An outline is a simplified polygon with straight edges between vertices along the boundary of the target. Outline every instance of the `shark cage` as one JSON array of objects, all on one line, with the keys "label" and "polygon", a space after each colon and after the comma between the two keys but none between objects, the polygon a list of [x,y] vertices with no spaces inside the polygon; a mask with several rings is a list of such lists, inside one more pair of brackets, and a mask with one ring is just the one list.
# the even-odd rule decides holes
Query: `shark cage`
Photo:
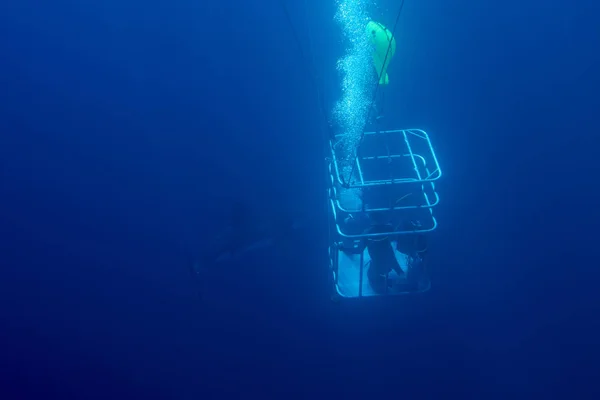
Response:
[{"label": "shark cage", "polygon": [[427,269],[427,235],[438,227],[433,210],[440,200],[434,185],[442,173],[428,134],[421,129],[403,129],[365,132],[353,156],[341,156],[345,151],[337,151],[344,141],[343,135],[336,135],[329,143],[330,154],[327,159],[329,183],[328,196],[330,224],[329,268],[333,286],[333,299],[417,293],[426,291],[431,287]]},{"label": "shark cage", "polygon": [[[328,130],[326,162],[327,166],[327,198],[329,217],[329,232],[328,261],[334,299],[422,293],[431,287],[427,266],[427,245],[429,234],[438,227],[433,208],[440,203],[435,184],[442,174],[439,163],[427,133],[419,129],[384,130],[379,124],[384,100],[383,89],[394,86],[388,72],[394,73],[389,66],[397,50],[395,37],[404,5],[404,0],[399,0],[398,9],[392,29],[372,18],[391,21],[387,12],[382,12],[374,0],[335,0],[337,7],[335,17],[346,43],[344,55],[337,61],[337,68],[341,75],[341,96],[334,107],[332,119],[324,118]],[[285,0],[280,0],[283,11],[312,82],[317,91],[321,114],[327,115],[322,95],[323,91],[313,65],[307,57]],[[308,40],[312,44],[311,23],[307,22]],[[315,1],[311,9],[317,10],[322,3]],[[308,14],[308,0],[303,3]],[[317,20],[313,15],[308,21]]]}]

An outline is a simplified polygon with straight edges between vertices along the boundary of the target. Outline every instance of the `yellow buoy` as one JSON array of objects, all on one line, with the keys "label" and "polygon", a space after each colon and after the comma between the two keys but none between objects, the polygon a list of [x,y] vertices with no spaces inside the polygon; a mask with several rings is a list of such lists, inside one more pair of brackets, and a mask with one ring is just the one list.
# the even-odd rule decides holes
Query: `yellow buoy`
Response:
[{"label": "yellow buoy", "polygon": [[373,63],[377,73],[380,85],[387,85],[389,82],[389,78],[387,73],[387,69],[396,49],[396,42],[390,30],[380,23],[371,21],[367,25],[366,30],[374,46],[373,55]]}]

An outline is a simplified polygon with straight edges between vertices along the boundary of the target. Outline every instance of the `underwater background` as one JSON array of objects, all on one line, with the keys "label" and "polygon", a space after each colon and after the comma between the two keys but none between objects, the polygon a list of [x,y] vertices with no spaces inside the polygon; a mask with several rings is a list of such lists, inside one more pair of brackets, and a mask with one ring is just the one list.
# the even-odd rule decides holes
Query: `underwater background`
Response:
[{"label": "underwater background", "polygon": [[[429,132],[445,176],[437,185],[442,202],[435,212],[440,226],[431,238],[432,290],[420,296],[331,302],[327,268],[327,225],[324,123],[306,66],[307,61],[318,71],[328,111],[340,95],[336,62],[345,52],[333,0],[285,1],[291,21],[287,20],[279,1],[105,1],[99,2],[7,0],[0,5],[0,393],[2,399],[51,398],[74,399],[119,398],[172,399],[293,396],[301,398],[377,395],[396,398],[599,398],[598,367],[600,329],[598,176],[600,61],[600,3],[593,1],[544,1],[406,0],[396,35],[398,50],[389,68],[390,84],[386,91],[386,128],[421,128]],[[275,249],[212,276],[202,300],[189,273],[189,253],[204,248],[229,211],[231,201],[242,201],[273,214],[293,214],[309,227],[291,248]],[[400,1],[379,0],[372,18],[393,26]],[[305,53],[300,53],[290,22]]]}]

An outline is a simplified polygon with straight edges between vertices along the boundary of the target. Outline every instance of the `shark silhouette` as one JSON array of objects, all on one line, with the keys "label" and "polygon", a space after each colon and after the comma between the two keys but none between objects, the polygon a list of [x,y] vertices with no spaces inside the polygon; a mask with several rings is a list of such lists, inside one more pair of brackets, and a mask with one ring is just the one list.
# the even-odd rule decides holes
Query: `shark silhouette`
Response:
[{"label": "shark silhouette", "polygon": [[277,213],[269,213],[259,218],[245,203],[238,201],[233,204],[229,218],[217,230],[215,236],[207,240],[207,249],[191,262],[190,269],[191,275],[199,284],[204,285],[207,272],[221,269],[229,271],[243,263],[246,257],[267,254],[270,249],[294,240],[297,236],[298,232],[303,226],[301,222]]}]

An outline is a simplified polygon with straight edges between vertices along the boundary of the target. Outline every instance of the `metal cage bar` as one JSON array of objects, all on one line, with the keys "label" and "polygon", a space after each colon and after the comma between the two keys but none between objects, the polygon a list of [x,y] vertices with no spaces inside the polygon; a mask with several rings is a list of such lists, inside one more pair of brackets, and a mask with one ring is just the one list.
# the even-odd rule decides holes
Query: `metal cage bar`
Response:
[{"label": "metal cage bar", "polygon": [[[364,278],[365,271],[371,260],[366,258],[366,241],[375,238],[387,236],[397,238],[408,235],[425,235],[435,230],[438,224],[433,212],[434,207],[441,201],[434,184],[443,175],[427,132],[417,129],[407,129],[372,132],[365,132],[365,139],[355,154],[362,154],[352,159],[341,159],[336,148],[344,136],[339,134],[330,143],[331,156],[328,160],[329,187],[328,191],[329,207],[332,218],[331,229],[333,241],[330,245],[329,260],[335,290],[341,297],[361,297],[374,295],[372,291],[365,293],[365,287],[369,287]],[[396,221],[400,221],[392,232],[370,233],[366,230],[359,233],[346,231],[346,220],[355,215],[371,215],[375,213],[385,213]],[[370,194],[386,196],[405,194],[390,207],[385,207],[381,205],[365,206],[360,198],[360,208],[354,209],[343,204],[341,199],[345,194],[344,190],[368,190]],[[415,212],[425,224],[411,229],[401,228],[403,221],[408,221]],[[378,295],[409,293],[396,290],[392,293],[388,286],[389,272],[385,276],[383,293]],[[389,169],[388,178],[379,177],[377,169],[383,170],[382,164]],[[343,177],[343,169],[349,170],[355,161],[354,176]],[[430,285],[428,281],[413,291],[426,291]],[[406,255],[406,269],[414,261],[410,255]],[[344,290],[343,281],[350,281],[352,289]],[[408,197],[408,204],[397,205],[398,201]],[[385,148],[387,154],[378,153],[378,147]],[[347,192],[351,199],[355,193]],[[384,138],[384,146],[379,141]],[[353,273],[359,276],[352,278]],[[344,254],[348,250],[352,254]]]}]

